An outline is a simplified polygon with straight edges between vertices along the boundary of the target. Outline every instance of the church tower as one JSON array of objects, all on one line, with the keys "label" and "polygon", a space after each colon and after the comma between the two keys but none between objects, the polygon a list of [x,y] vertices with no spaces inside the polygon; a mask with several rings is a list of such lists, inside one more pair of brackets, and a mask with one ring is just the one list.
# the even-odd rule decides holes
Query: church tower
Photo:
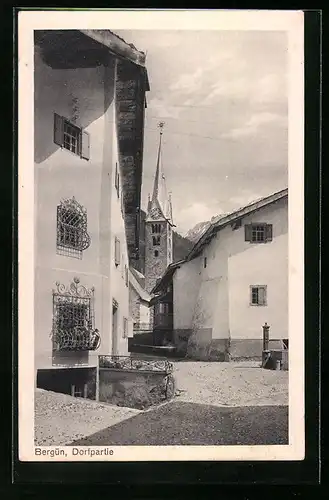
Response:
[{"label": "church tower", "polygon": [[164,273],[167,267],[173,260],[173,239],[172,230],[173,224],[171,198],[167,192],[165,178],[162,168],[162,139],[164,123],[160,122],[158,126],[160,130],[159,146],[158,151],[156,169],[152,197],[149,195],[145,225],[145,288],[150,293],[157,281]]}]

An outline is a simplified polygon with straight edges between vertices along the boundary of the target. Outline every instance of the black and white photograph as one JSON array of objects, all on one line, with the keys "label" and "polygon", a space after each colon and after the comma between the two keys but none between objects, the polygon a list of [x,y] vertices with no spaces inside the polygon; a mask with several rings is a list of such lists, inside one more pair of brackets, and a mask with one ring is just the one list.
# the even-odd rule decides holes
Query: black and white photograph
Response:
[{"label": "black and white photograph", "polygon": [[303,358],[303,13],[296,11],[153,11],[29,12],[19,13],[19,420],[20,458],[25,461],[148,460],[236,460],[240,459],[299,460],[304,457]]}]

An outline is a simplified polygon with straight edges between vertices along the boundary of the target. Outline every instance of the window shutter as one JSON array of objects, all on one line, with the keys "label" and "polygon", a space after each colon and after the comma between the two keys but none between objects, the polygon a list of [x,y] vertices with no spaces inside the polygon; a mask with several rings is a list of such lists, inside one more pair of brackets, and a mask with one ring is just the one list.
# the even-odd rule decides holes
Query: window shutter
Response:
[{"label": "window shutter", "polygon": [[273,235],[272,237],[273,232],[272,227],[273,227],[272,224],[267,224],[266,227],[266,241],[272,241]]},{"label": "window shutter", "polygon": [[265,287],[259,287],[258,290],[258,304],[261,305],[265,305],[266,303],[266,291]]},{"label": "window shutter", "polygon": [[81,157],[88,160],[90,159],[90,136],[88,132],[84,131],[82,131],[81,140]]},{"label": "window shutter", "polygon": [[246,224],[245,227],[245,241],[249,241],[249,243],[252,239],[252,225],[250,224]]},{"label": "window shutter", "polygon": [[63,146],[64,138],[64,131],[63,133],[64,125],[64,118],[59,115],[55,113],[54,116],[54,143],[62,147]]},{"label": "window shutter", "polygon": [[117,238],[115,238],[115,264],[118,265],[120,264],[120,240]]}]

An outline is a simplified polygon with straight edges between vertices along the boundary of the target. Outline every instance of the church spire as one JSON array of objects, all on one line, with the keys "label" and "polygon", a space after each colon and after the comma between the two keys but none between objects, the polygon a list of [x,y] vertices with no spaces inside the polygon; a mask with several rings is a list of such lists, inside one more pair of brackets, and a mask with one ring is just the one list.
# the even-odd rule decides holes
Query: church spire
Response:
[{"label": "church spire", "polygon": [[152,196],[148,203],[147,212],[147,221],[158,219],[156,220],[166,220],[172,225],[171,202],[168,196],[166,185],[166,180],[162,168],[161,154],[162,152],[162,138],[163,132],[164,122],[160,121],[158,125],[160,132],[159,143],[155,175]]},{"label": "church spire", "polygon": [[154,182],[152,201],[158,200],[159,196],[159,190],[160,170],[161,154],[162,140],[162,136],[163,132],[164,122],[159,122],[158,126],[160,130],[160,135],[157,160],[156,172]]}]

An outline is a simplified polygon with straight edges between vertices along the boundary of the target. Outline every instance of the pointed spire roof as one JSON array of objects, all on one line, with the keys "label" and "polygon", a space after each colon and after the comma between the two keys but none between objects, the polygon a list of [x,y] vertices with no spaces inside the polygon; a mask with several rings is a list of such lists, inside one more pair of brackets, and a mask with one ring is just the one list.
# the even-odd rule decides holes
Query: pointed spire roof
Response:
[{"label": "pointed spire roof", "polygon": [[156,169],[154,181],[152,197],[148,204],[148,212],[147,216],[146,221],[157,220],[168,220],[172,225],[172,216],[171,201],[167,191],[166,184],[166,180],[163,172],[162,165],[162,138],[163,132],[164,122],[160,122],[158,126],[160,129],[160,135],[157,159]]}]

